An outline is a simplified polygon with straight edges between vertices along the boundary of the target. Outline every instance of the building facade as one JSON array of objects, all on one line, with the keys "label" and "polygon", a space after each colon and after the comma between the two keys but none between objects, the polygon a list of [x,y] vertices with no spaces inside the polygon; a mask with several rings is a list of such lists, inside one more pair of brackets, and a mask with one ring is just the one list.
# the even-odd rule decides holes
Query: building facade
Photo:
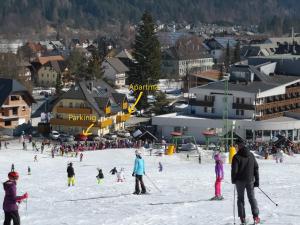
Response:
[{"label": "building facade", "polygon": [[31,105],[35,102],[31,95],[24,86],[17,81],[12,79],[8,79],[0,78],[0,94],[1,92],[0,101],[0,128],[10,128],[12,129],[18,126],[29,122],[31,118]]},{"label": "building facade", "polygon": [[109,85],[102,81],[83,81],[74,86],[67,92],[62,95],[56,102],[52,110],[52,116],[50,123],[53,131],[55,130],[72,134],[78,134],[91,125],[94,124],[90,131],[94,134],[103,135],[113,131],[123,130],[125,121],[129,119],[130,115],[128,112],[128,103],[126,95],[115,92]]}]

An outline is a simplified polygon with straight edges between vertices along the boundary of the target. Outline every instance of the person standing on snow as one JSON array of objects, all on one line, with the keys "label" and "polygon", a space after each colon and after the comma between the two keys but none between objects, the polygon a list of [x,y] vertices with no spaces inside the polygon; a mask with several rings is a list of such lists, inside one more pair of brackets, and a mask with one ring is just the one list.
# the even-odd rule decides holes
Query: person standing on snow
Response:
[{"label": "person standing on snow", "polygon": [[236,185],[237,193],[238,197],[237,201],[238,211],[238,215],[240,218],[242,224],[246,224],[246,220],[244,196],[245,189],[246,189],[248,198],[250,203],[253,217],[255,224],[257,224],[260,222],[259,213],[257,202],[255,198],[254,187],[259,187],[259,171],[257,162],[253,154],[241,143],[238,148],[238,152],[233,158],[232,162],[231,175],[232,183]]},{"label": "person standing on snow", "polygon": [[163,170],[163,166],[161,162],[159,162],[159,167],[158,165],[159,172],[162,172]]},{"label": "person standing on snow", "polygon": [[124,182],[125,181],[124,172],[124,168],[120,168],[122,169],[118,172],[117,173],[117,182]]},{"label": "person standing on snow", "polygon": [[11,167],[11,172],[14,172],[15,168],[14,164],[12,164]]},{"label": "person standing on snow", "polygon": [[118,172],[115,166],[110,172],[113,176],[114,175]]},{"label": "person standing on snow", "polygon": [[96,169],[98,170],[98,175],[96,176],[98,184],[102,183],[103,179],[104,179],[104,175],[103,174],[102,169],[98,169],[100,168]]},{"label": "person standing on snow", "polygon": [[80,162],[82,162],[83,158],[83,153],[81,153],[80,156]]},{"label": "person standing on snow", "polygon": [[16,193],[17,192],[16,187],[17,181],[20,175],[16,172],[10,172],[8,175],[9,180],[3,183],[3,186],[5,191],[5,195],[3,204],[3,208],[5,215],[5,217],[3,225],[10,225],[12,219],[14,225],[20,225],[20,219],[18,211],[18,207],[17,203],[21,203],[24,200],[28,198],[28,193],[25,193],[25,194],[21,196],[17,196]]},{"label": "person standing on snow", "polygon": [[[144,160],[141,156],[141,151],[137,150],[135,152],[136,156],[135,163],[134,162],[134,167],[133,171],[132,176],[135,176],[135,192],[132,194],[146,194],[146,189],[143,180],[143,176],[145,173],[145,165]],[[140,185],[142,190],[140,193],[140,187],[139,187]]]},{"label": "person standing on snow", "polygon": [[223,163],[221,157],[221,155],[222,154],[218,153],[214,156],[215,162],[215,172],[216,176],[215,187],[215,196],[210,200],[222,200],[224,199],[221,193],[221,183],[224,177]]},{"label": "person standing on snow", "polygon": [[68,186],[70,186],[72,184],[73,187],[75,184],[75,174],[74,170],[73,165],[72,163],[69,163],[67,168],[68,182]]}]

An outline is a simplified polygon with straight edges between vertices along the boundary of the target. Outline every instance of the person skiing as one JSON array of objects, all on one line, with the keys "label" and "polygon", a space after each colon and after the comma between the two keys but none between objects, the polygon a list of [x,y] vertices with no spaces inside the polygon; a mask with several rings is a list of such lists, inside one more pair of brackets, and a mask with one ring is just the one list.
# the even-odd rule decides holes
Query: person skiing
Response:
[{"label": "person skiing", "polygon": [[159,172],[162,172],[163,170],[163,166],[161,162],[159,162],[159,167],[158,165]]},{"label": "person skiing", "polygon": [[38,162],[37,155],[35,155],[34,158],[34,162]]},{"label": "person skiing", "polygon": [[71,186],[71,183],[73,187],[75,184],[75,174],[74,170],[73,165],[72,163],[69,163],[67,168],[68,182],[68,186]]},{"label": "person skiing", "polygon": [[253,154],[249,151],[250,150],[241,143],[238,148],[237,154],[233,157],[231,171],[231,177],[232,183],[236,185],[237,193],[238,197],[237,201],[238,211],[238,215],[240,218],[242,225],[246,224],[246,217],[244,205],[245,205],[244,198],[244,193],[246,188],[248,198],[250,203],[253,217],[255,225],[260,223],[259,213],[259,209],[255,198],[254,187],[259,187],[259,168],[256,160]]},{"label": "person skiing", "polygon": [[222,200],[224,199],[221,193],[221,183],[224,177],[223,163],[221,157],[221,155],[222,154],[218,153],[214,156],[215,162],[215,172],[216,176],[215,187],[215,196],[210,200]]},{"label": "person skiing", "polygon": [[100,168],[96,169],[98,170],[98,175],[96,176],[98,184],[102,183],[103,179],[104,179],[104,175],[103,174],[102,169],[98,169]]},{"label": "person skiing", "polygon": [[115,166],[110,172],[113,176],[114,175],[118,172]]},{"label": "person skiing", "polygon": [[12,164],[11,167],[11,172],[14,172],[15,168],[14,164]]},{"label": "person skiing", "polygon": [[31,169],[28,165],[28,175],[31,175]]},{"label": "person skiing", "polygon": [[124,182],[125,181],[124,172],[124,168],[120,168],[122,169],[118,172],[117,173],[117,182]]},{"label": "person skiing", "polygon": [[[143,176],[145,173],[145,165],[144,160],[141,155],[141,151],[139,150],[137,150],[135,151],[136,157],[133,170],[132,176],[135,176],[135,192],[132,194],[137,194],[137,195],[141,194],[145,194],[147,193],[146,190],[143,180]],[[140,193],[140,187],[139,187],[140,185],[142,190]]]},{"label": "person skiing", "polygon": [[9,173],[8,174],[8,179],[7,181],[3,183],[3,186],[5,191],[5,195],[3,203],[3,208],[5,215],[5,217],[3,225],[10,225],[12,219],[14,225],[20,225],[20,219],[18,211],[18,207],[17,203],[21,203],[24,200],[28,198],[28,194],[27,192],[21,196],[17,196],[16,193],[17,192],[16,187],[19,176],[18,172],[11,172]]},{"label": "person skiing", "polygon": [[80,162],[82,162],[83,158],[83,153],[81,153],[80,156]]}]

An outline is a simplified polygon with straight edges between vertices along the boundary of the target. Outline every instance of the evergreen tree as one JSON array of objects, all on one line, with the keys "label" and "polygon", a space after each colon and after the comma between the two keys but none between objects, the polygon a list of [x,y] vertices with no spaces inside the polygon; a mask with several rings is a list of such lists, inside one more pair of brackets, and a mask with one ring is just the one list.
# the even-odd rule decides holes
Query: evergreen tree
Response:
[{"label": "evergreen tree", "polygon": [[[137,84],[141,85],[152,84],[150,85],[157,84],[160,77],[160,66],[161,62],[160,49],[160,45],[155,34],[155,25],[152,16],[147,12],[145,12],[142,17],[142,19],[138,27],[137,32],[135,39],[133,57],[135,58],[136,62],[132,67],[128,77],[129,84]],[[144,92],[142,99],[138,105],[138,108],[144,108],[148,106],[147,100],[147,96],[148,92]],[[134,93],[137,95],[140,93]]]},{"label": "evergreen tree", "polygon": [[229,70],[230,62],[230,60],[231,62],[230,57],[231,59],[230,52],[229,40],[226,47],[225,60],[225,68],[227,73]]},{"label": "evergreen tree", "polygon": [[240,52],[240,42],[238,41],[236,45],[234,50],[233,63],[240,62],[241,61]]},{"label": "evergreen tree", "polygon": [[59,95],[60,94],[63,87],[63,85],[61,79],[61,75],[60,72],[57,76],[56,83],[56,87],[55,85],[56,90],[56,94]]},{"label": "evergreen tree", "polygon": [[103,61],[101,57],[100,57],[98,53],[94,52],[91,59],[89,61],[87,67],[87,78],[92,79],[98,79],[102,78],[102,77],[104,73],[102,66],[102,61]]}]

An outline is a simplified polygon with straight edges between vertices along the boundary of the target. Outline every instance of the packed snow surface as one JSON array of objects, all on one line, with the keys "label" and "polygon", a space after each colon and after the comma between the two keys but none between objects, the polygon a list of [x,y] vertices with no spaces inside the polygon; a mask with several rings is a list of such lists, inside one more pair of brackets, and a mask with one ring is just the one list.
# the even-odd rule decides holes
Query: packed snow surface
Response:
[{"label": "packed snow surface", "polygon": [[[17,142],[11,142],[8,150],[4,150],[3,144],[0,153],[0,177],[3,182],[7,179],[7,174],[13,162],[20,175],[17,187],[19,196],[27,191],[30,197],[28,201],[26,211],[26,202],[21,203],[19,211],[21,216],[22,225],[88,225],[92,224],[99,225],[177,225],[218,225],[233,224],[233,186],[230,182],[230,165],[225,165],[225,178],[222,184],[222,189],[225,200],[221,201],[208,201],[214,194],[214,162],[208,157],[201,166],[192,154],[187,162],[185,155],[163,156],[149,156],[148,152],[144,151],[143,155],[146,165],[146,173],[149,177],[144,177],[145,184],[151,194],[147,195],[132,195],[134,188],[134,179],[131,175],[134,159],[134,149],[111,149],[84,153],[83,162],[79,162],[79,158],[63,157],[58,156],[52,159],[47,151],[42,154],[38,153],[38,162],[33,162],[34,151],[21,151],[21,144]],[[290,157],[286,156],[283,164],[278,164],[273,160],[266,160],[258,159],[260,170],[260,186],[279,206],[277,207],[271,202],[256,188],[256,195],[259,205],[261,219],[267,224],[300,225],[300,215],[300,156]],[[68,162],[73,162],[76,175],[76,185],[72,187],[67,187],[67,180],[66,167]],[[118,169],[125,168],[126,181],[122,183],[116,183],[116,176],[108,174],[115,165]],[[105,178],[102,184],[96,183],[97,168],[102,168]],[[250,207],[246,199],[246,210],[248,220],[252,221]],[[158,172],[158,162],[163,163],[163,172]],[[31,166],[32,175],[27,175],[27,166]],[[4,191],[0,190],[0,200],[4,198]],[[4,214],[0,213],[1,224]],[[155,183],[161,192],[150,182]]]}]

